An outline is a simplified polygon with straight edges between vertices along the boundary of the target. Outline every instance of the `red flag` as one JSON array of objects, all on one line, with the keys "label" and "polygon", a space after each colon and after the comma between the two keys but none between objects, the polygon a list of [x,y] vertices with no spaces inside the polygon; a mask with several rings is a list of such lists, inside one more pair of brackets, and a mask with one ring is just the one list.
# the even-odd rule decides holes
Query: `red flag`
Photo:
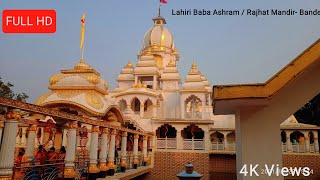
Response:
[{"label": "red flag", "polygon": [[167,4],[167,0],[160,0],[160,3]]}]

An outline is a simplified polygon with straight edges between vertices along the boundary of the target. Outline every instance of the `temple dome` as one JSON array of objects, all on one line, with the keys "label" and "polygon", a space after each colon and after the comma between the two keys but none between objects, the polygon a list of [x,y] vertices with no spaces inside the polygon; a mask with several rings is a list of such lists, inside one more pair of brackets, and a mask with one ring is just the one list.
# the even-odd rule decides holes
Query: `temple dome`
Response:
[{"label": "temple dome", "polygon": [[148,31],[146,33],[144,37],[143,45],[143,49],[145,49],[149,47],[151,47],[155,44],[161,47],[170,48],[170,49],[174,49],[174,40],[172,34],[164,25],[166,23],[165,19],[161,16],[159,16],[153,19],[154,23],[154,27],[153,27]]},{"label": "temple dome", "polygon": [[50,85],[49,88],[51,92],[41,96],[36,100],[36,104],[42,106],[60,104],[67,104],[77,106],[95,115],[104,115],[107,109],[111,104],[105,97],[107,94],[108,87],[108,83],[103,79],[101,77],[99,73],[83,61],[85,60],[80,60],[80,62],[75,65],[73,69],[65,70],[61,70],[60,74],[53,75],[49,80]]}]

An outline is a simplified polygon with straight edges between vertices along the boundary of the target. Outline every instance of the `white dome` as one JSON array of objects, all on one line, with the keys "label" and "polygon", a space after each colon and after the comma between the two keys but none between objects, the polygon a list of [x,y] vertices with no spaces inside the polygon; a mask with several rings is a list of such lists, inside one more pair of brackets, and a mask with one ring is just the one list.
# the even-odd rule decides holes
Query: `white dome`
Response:
[{"label": "white dome", "polygon": [[174,41],[171,32],[163,25],[166,24],[165,20],[163,17],[159,16],[159,17],[153,19],[154,21],[154,27],[152,28],[148,31],[147,32],[144,37],[143,46],[144,49],[150,47],[155,44],[161,47],[165,47],[167,48],[174,49]]}]

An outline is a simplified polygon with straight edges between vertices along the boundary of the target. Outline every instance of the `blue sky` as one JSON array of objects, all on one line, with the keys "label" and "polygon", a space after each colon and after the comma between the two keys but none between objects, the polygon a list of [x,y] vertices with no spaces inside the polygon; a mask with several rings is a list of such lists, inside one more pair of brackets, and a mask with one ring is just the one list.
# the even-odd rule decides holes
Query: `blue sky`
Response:
[{"label": "blue sky", "polygon": [[[86,11],[85,61],[102,74],[103,78],[107,80],[112,88],[116,86],[115,79],[124,65],[130,60],[136,62],[136,56],[141,49],[144,34],[152,25],[152,20],[157,14],[158,0],[147,0],[125,1],[121,0],[95,1],[77,1],[73,0],[63,1],[36,0],[20,1],[14,0],[10,1],[0,0],[0,11],[7,9],[54,9],[57,13],[57,30],[55,34],[5,34],[0,31],[0,77],[13,83],[17,92],[26,92],[30,97],[28,102],[32,102],[43,93],[48,92],[48,78],[63,69],[70,69],[79,61],[80,57],[79,43],[82,13]],[[162,14],[167,20],[167,27],[173,34],[176,46],[180,53],[180,60],[178,66],[183,81],[190,68],[191,63],[195,60],[200,71],[205,74],[212,84],[231,84],[264,82],[320,37],[320,16],[266,16],[262,17],[248,16],[171,16],[171,9],[205,9],[210,10],[223,8],[232,10],[253,9],[306,9],[313,10],[320,7],[320,0],[286,0],[280,1],[276,0],[262,1],[250,0],[242,1],[230,0],[226,1],[210,0],[197,1],[193,0],[168,0],[168,4],[163,6]]]}]

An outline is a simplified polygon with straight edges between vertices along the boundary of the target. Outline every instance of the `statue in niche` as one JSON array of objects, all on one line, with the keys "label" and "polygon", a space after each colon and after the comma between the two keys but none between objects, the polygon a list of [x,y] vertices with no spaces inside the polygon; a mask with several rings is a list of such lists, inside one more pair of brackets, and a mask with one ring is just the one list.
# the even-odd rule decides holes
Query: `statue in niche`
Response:
[{"label": "statue in niche", "polygon": [[197,109],[197,102],[195,98],[191,101],[191,106],[190,110],[191,114],[191,118],[194,119],[196,117]]},{"label": "statue in niche", "polygon": [[193,98],[191,102],[190,113],[191,111],[191,119],[199,119],[200,117],[199,113],[201,112],[201,108],[199,100],[198,102],[196,98]]}]

